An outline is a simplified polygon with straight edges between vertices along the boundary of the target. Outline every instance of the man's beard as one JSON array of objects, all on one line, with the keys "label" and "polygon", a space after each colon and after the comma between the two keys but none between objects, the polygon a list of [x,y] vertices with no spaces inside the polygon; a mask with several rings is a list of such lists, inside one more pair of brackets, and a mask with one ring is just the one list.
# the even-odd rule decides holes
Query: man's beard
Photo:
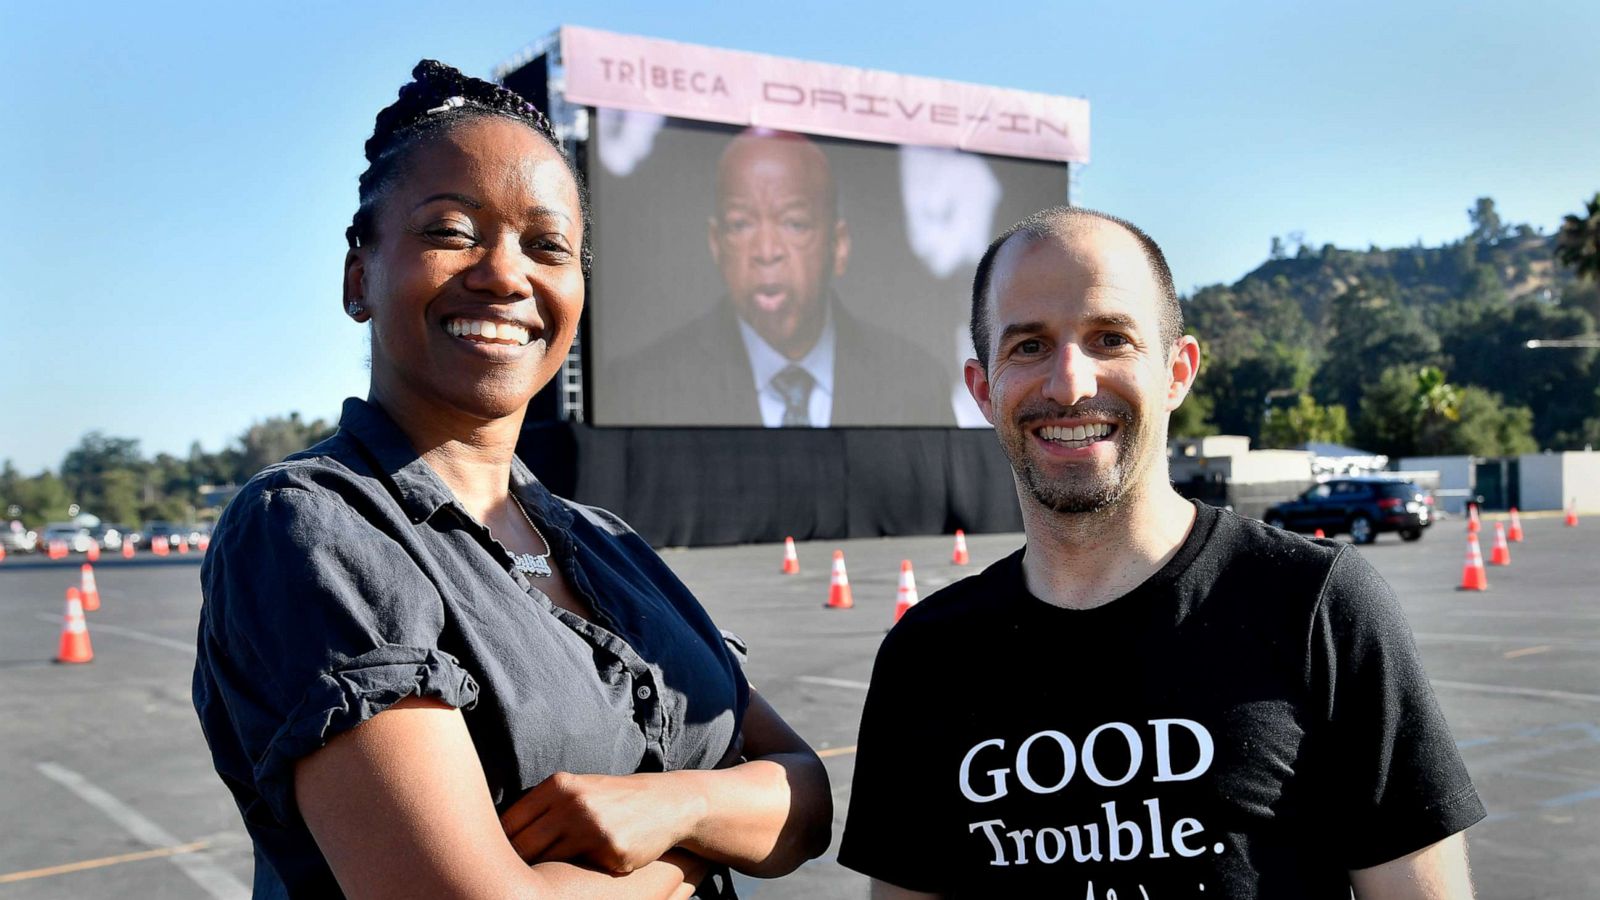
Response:
[{"label": "man's beard", "polygon": [[[1000,430],[1001,444],[1021,485],[1044,507],[1058,513],[1095,513],[1118,504],[1134,486],[1137,474],[1135,470],[1145,451],[1147,435],[1131,408],[1120,401],[1107,399],[1089,401],[1068,407],[1046,401],[1031,403],[1017,410],[1011,426]],[[1117,442],[1117,456],[1109,471],[1096,471],[1086,464],[1062,464],[1064,471],[1048,472],[1029,452],[1029,427],[1040,421],[1070,418],[1109,418],[1118,424],[1112,439]]]}]

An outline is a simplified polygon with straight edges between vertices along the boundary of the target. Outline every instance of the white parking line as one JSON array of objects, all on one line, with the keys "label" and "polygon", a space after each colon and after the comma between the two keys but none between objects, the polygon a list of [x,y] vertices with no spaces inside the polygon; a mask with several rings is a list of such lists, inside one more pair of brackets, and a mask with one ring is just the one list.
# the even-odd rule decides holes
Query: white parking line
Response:
[{"label": "white parking line", "polygon": [[1430,683],[1436,687],[1473,692],[1534,697],[1544,699],[1571,700],[1592,703],[1600,703],[1600,695],[1553,690],[1514,687],[1499,685],[1470,683],[1432,679]]},{"label": "white parking line", "polygon": [[1587,649],[1600,649],[1600,641],[1586,639],[1549,636],[1505,635],[1492,635],[1457,633],[1419,632],[1413,634],[1418,641],[1453,643],[1508,643],[1524,646],[1540,644]]},{"label": "white parking line", "polygon": [[[41,762],[36,767],[42,774],[70,790],[139,840],[154,848],[169,847],[181,843],[175,836],[74,771],[50,762]],[[251,890],[207,857],[197,853],[171,855],[168,859],[210,896],[219,900],[249,900]]]},{"label": "white parking line", "polygon": [[[128,638],[179,651],[193,656],[196,649],[195,644],[168,638],[129,628],[102,623],[95,623],[90,628],[90,633],[104,633]],[[35,619],[54,623],[60,621],[60,617],[42,613],[35,613]]]},{"label": "white parking line", "polygon": [[820,685],[865,691],[869,689],[869,684],[865,682],[820,676],[801,675],[796,677],[796,680],[801,682]]},{"label": "white parking line", "polygon": [[1512,618],[1520,620],[1535,619],[1574,620],[1600,620],[1600,612],[1532,610],[1449,609],[1444,611],[1447,615],[1486,618]]}]

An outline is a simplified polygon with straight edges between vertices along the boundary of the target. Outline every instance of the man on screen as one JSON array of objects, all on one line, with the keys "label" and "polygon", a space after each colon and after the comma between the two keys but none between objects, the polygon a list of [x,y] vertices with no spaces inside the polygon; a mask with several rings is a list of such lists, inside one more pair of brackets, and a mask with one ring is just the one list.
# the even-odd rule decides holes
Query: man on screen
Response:
[{"label": "man on screen", "polygon": [[727,290],[712,312],[663,337],[612,369],[610,388],[617,396],[609,424],[801,427],[953,424],[953,415],[936,360],[906,340],[862,321],[846,310],[831,286],[847,270],[851,247],[849,227],[837,210],[836,187],[826,154],[810,140],[793,133],[751,130],[731,138],[719,160],[716,209],[708,224],[708,249]]},{"label": "man on screen", "polygon": [[971,325],[977,358],[966,361],[966,382],[1011,463],[1027,541],[1021,551],[917,603],[895,626],[879,650],[863,715],[840,863],[873,877],[874,900],[920,897],[1059,897],[1073,900],[1280,899],[1429,900],[1471,900],[1462,831],[1485,815],[1440,711],[1393,592],[1353,546],[1304,538],[1180,497],[1169,483],[1165,451],[1169,414],[1184,401],[1199,369],[1199,344],[1184,333],[1181,310],[1160,247],[1126,221],[1083,210],[1057,208],[1024,221],[989,246],[974,278]]}]

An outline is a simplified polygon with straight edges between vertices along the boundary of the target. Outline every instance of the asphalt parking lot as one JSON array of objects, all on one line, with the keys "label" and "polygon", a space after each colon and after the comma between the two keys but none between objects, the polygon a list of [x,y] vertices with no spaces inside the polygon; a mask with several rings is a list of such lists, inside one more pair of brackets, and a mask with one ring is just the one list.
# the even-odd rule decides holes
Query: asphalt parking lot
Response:
[{"label": "asphalt parking lot", "polygon": [[[64,590],[77,581],[77,562],[51,564],[13,556],[0,567],[0,898],[223,898],[248,896],[253,857],[231,800],[213,773],[188,699],[198,598],[196,557],[103,561],[96,568],[103,608],[87,616],[96,657],[92,665],[55,666]],[[1479,897],[1518,900],[1600,897],[1600,552],[1600,520],[1566,529],[1559,518],[1528,518],[1528,542],[1513,546],[1513,566],[1489,569],[1489,592],[1458,592],[1466,540],[1459,520],[1442,523],[1415,545],[1387,535],[1364,552],[1398,590],[1459,745],[1491,815],[1469,833]],[[799,576],[778,575],[781,547],[753,546],[666,551],[665,557],[722,624],[751,644],[750,677],[786,717],[825,756],[836,798],[836,839],[849,799],[856,729],[874,652],[891,619],[901,558],[912,558],[923,595],[1016,549],[1020,535],[971,536],[972,566],[952,566],[948,537],[925,537],[801,544]],[[768,900],[808,897],[865,898],[864,881],[838,866],[830,852],[784,880],[741,883],[741,895]],[[825,610],[831,553],[837,546],[846,552],[855,602],[852,610]]]}]

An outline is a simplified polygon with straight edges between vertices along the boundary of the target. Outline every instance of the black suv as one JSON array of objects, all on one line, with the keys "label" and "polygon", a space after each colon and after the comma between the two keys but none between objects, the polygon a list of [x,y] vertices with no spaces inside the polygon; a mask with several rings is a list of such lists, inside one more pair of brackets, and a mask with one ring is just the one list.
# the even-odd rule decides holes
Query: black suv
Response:
[{"label": "black suv", "polygon": [[1328,535],[1347,532],[1356,544],[1369,544],[1382,532],[1398,532],[1404,541],[1417,541],[1433,520],[1432,498],[1415,483],[1389,479],[1356,477],[1333,479],[1313,486],[1296,499],[1270,507],[1262,517],[1268,525],[1297,532],[1310,533],[1320,528]]}]

